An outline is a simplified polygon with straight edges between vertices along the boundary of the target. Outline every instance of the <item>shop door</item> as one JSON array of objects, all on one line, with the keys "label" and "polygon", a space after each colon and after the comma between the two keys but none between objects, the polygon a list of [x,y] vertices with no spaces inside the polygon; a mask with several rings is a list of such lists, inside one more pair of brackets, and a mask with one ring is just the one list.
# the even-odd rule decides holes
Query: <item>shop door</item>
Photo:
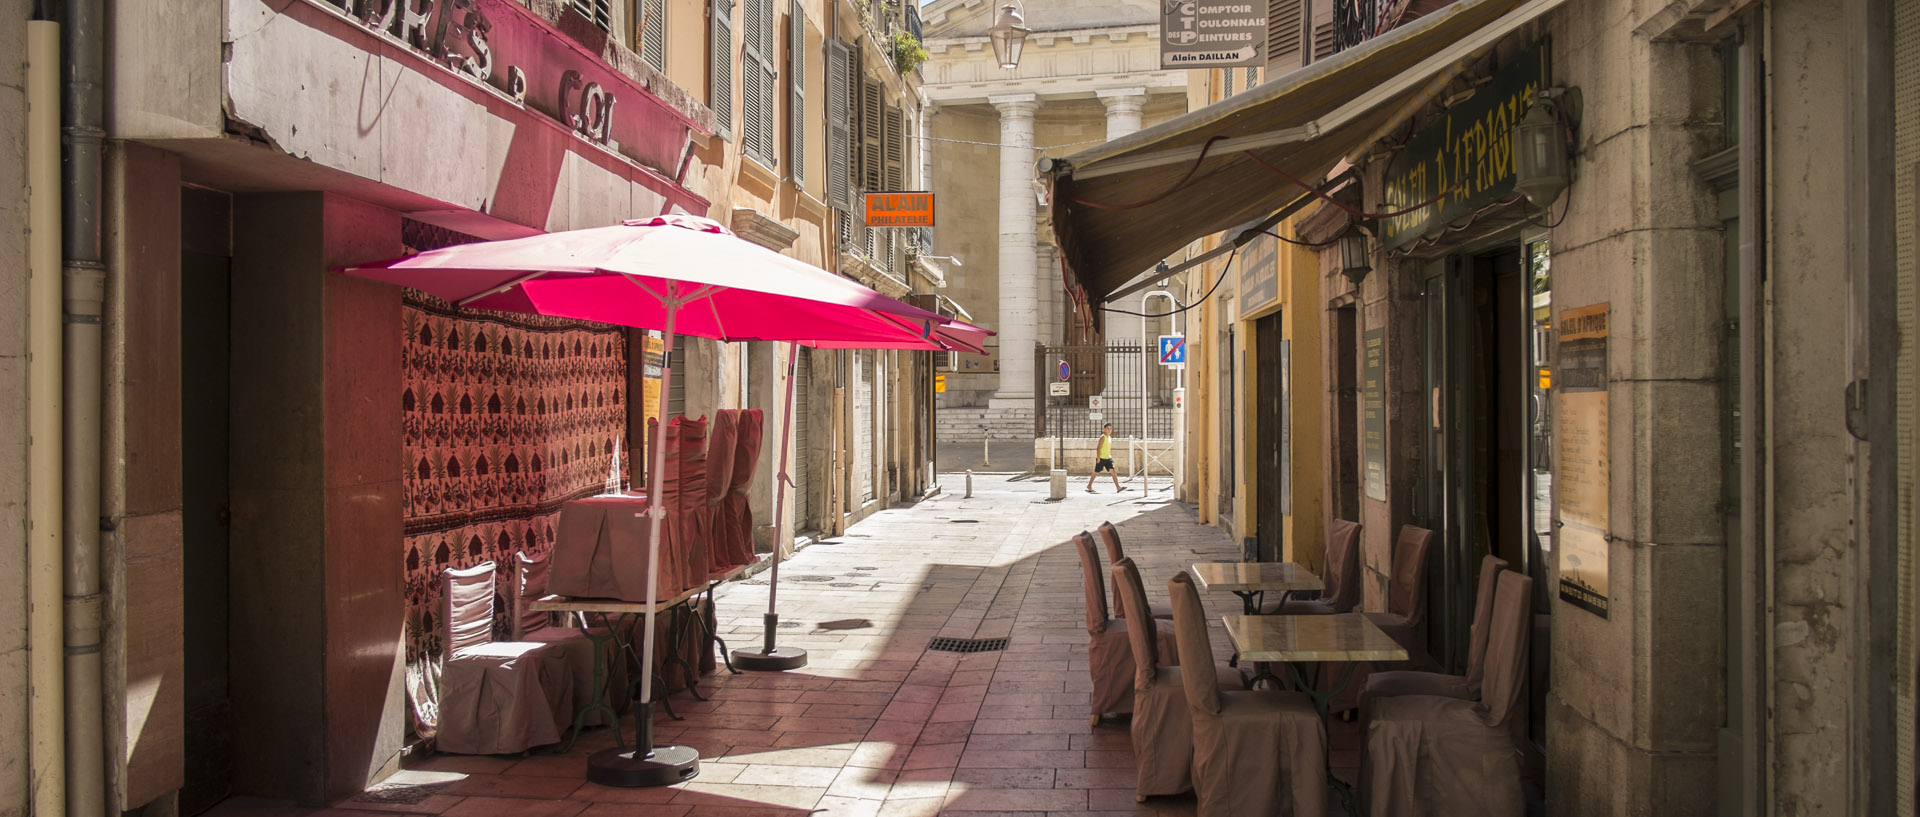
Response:
[{"label": "shop door", "polygon": [[182,499],[185,708],[184,784],[180,794],[179,813],[190,815],[205,811],[227,797],[231,790],[231,710],[228,667],[229,445],[229,295],[228,200],[225,195],[190,188],[182,192],[183,248],[181,274]]},{"label": "shop door", "polygon": [[853,366],[854,398],[853,477],[857,495],[862,503],[874,500],[873,460],[875,413],[874,352],[866,350],[856,352]]},{"label": "shop door", "polygon": [[813,487],[809,466],[811,449],[810,435],[811,419],[812,350],[795,347],[791,351],[798,355],[794,373],[794,402],[792,408],[793,447],[791,476],[795,484],[791,491],[795,513],[795,531],[809,531],[817,529],[813,522],[812,505]]},{"label": "shop door", "polygon": [[1254,410],[1257,427],[1251,466],[1258,496],[1253,509],[1259,560],[1264,561],[1286,561],[1285,518],[1291,513],[1288,471],[1289,435],[1286,397],[1290,389],[1285,343],[1282,339],[1281,315],[1276,313],[1256,320],[1255,333],[1257,375],[1255,379],[1258,393]]}]

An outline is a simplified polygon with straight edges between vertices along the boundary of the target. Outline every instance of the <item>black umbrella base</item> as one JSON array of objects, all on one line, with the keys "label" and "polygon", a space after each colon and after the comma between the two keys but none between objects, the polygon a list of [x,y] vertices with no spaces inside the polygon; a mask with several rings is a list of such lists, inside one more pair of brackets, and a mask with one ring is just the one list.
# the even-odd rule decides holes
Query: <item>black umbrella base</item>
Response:
[{"label": "black umbrella base", "polygon": [[732,666],[741,670],[765,672],[782,671],[799,668],[807,665],[807,652],[799,648],[782,646],[775,648],[771,651],[748,649],[733,650],[731,654]]},{"label": "black umbrella base", "polygon": [[643,750],[632,748],[608,748],[595,753],[589,759],[587,777],[590,782],[613,787],[653,787],[669,785],[692,779],[699,773],[699,752],[691,747],[670,745],[653,747],[650,755],[639,755]]}]

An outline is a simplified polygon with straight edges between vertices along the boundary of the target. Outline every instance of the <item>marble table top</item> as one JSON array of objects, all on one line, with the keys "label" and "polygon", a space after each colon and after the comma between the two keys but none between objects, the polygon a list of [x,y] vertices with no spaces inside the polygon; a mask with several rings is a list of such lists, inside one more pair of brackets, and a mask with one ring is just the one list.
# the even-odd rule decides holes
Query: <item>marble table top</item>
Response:
[{"label": "marble table top", "polygon": [[1284,615],[1262,616],[1227,615],[1223,619],[1229,636],[1243,661],[1269,662],[1362,661],[1403,661],[1409,658],[1404,648],[1359,612],[1333,615]]},{"label": "marble table top", "polygon": [[1285,591],[1318,590],[1323,588],[1322,579],[1296,563],[1286,562],[1200,562],[1192,565],[1192,574],[1202,589],[1222,591]]},{"label": "marble table top", "polygon": [[[559,595],[546,595],[528,603],[527,609],[538,612],[577,612],[615,614],[643,614],[649,609],[645,602],[633,602],[616,599],[571,597]],[[707,591],[711,584],[732,579],[744,573],[749,566],[741,565],[709,577],[708,582],[689,588],[674,596],[657,601],[653,608],[656,613],[663,612]]]}]

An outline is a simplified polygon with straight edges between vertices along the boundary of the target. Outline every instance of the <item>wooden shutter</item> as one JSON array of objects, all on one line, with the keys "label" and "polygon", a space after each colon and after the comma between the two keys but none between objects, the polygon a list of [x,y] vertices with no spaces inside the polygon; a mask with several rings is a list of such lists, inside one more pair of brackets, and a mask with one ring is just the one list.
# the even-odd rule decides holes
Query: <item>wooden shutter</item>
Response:
[{"label": "wooden shutter", "polygon": [[801,0],[792,0],[789,18],[789,77],[788,155],[790,177],[797,185],[805,182],[805,160],[807,120],[805,93],[807,49],[806,21],[804,7]]},{"label": "wooden shutter", "polygon": [[733,122],[732,73],[734,58],[731,22],[732,0],[710,0],[709,13],[710,45],[709,76],[710,107],[713,111],[716,130],[722,138],[731,139]]},{"label": "wooden shutter", "polygon": [[571,4],[574,9],[592,22],[595,26],[603,31],[611,31],[611,0],[574,0]]},{"label": "wooden shutter", "polygon": [[639,10],[640,18],[637,27],[640,57],[647,63],[657,69],[664,71],[666,67],[666,39],[665,32],[666,0],[643,0],[635,5]]},{"label": "wooden shutter", "polygon": [[1221,70],[1221,98],[1224,99],[1231,96],[1235,93],[1235,74],[1233,68],[1225,68]]},{"label": "wooden shutter", "polygon": [[1310,61],[1316,62],[1331,56],[1339,50],[1335,32],[1334,12],[1332,0],[1321,0],[1313,3],[1311,10],[1312,54]]},{"label": "wooden shutter", "polygon": [[901,191],[905,189],[905,165],[906,141],[904,112],[899,108],[889,106],[886,110],[885,122],[884,147],[883,189],[887,191]]},{"label": "wooden shutter", "polygon": [[743,35],[744,53],[742,85],[742,150],[750,157],[769,169],[777,165],[774,92],[775,74],[773,67],[773,27],[772,0],[746,0],[743,18]]},{"label": "wooden shutter", "polygon": [[1303,66],[1303,43],[1305,39],[1305,0],[1272,0],[1269,4],[1268,30],[1268,63],[1270,76],[1275,76]]},{"label": "wooden shutter", "polygon": [[830,38],[825,44],[827,74],[825,86],[826,96],[827,143],[826,161],[827,203],[844,211],[852,208],[852,181],[850,177],[853,159],[852,128],[853,105],[848,93],[851,82],[851,52],[846,43]]},{"label": "wooden shutter", "polygon": [[863,191],[874,192],[884,189],[885,179],[885,152],[886,110],[883,85],[862,78],[861,86],[859,182]]}]

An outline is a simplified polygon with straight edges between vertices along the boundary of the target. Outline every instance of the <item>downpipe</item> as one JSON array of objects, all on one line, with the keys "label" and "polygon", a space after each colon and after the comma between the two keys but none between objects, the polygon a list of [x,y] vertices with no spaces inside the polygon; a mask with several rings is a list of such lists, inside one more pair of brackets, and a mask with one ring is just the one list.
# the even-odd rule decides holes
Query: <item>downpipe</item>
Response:
[{"label": "downpipe", "polygon": [[64,532],[64,623],[67,784],[67,814],[105,814],[102,654],[102,595],[100,591],[102,332],[106,272],[101,225],[104,153],[104,0],[68,0],[64,6],[64,64],[68,78],[64,102],[63,134],[65,139],[63,304],[64,310]]},{"label": "downpipe", "polygon": [[66,814],[66,783],[63,675],[64,656],[55,646],[63,644],[62,497],[62,345],[60,137],[60,26],[43,12],[27,23],[27,91],[28,283],[27,287],[28,357],[27,589],[29,664],[28,771],[32,814],[52,815]]}]

